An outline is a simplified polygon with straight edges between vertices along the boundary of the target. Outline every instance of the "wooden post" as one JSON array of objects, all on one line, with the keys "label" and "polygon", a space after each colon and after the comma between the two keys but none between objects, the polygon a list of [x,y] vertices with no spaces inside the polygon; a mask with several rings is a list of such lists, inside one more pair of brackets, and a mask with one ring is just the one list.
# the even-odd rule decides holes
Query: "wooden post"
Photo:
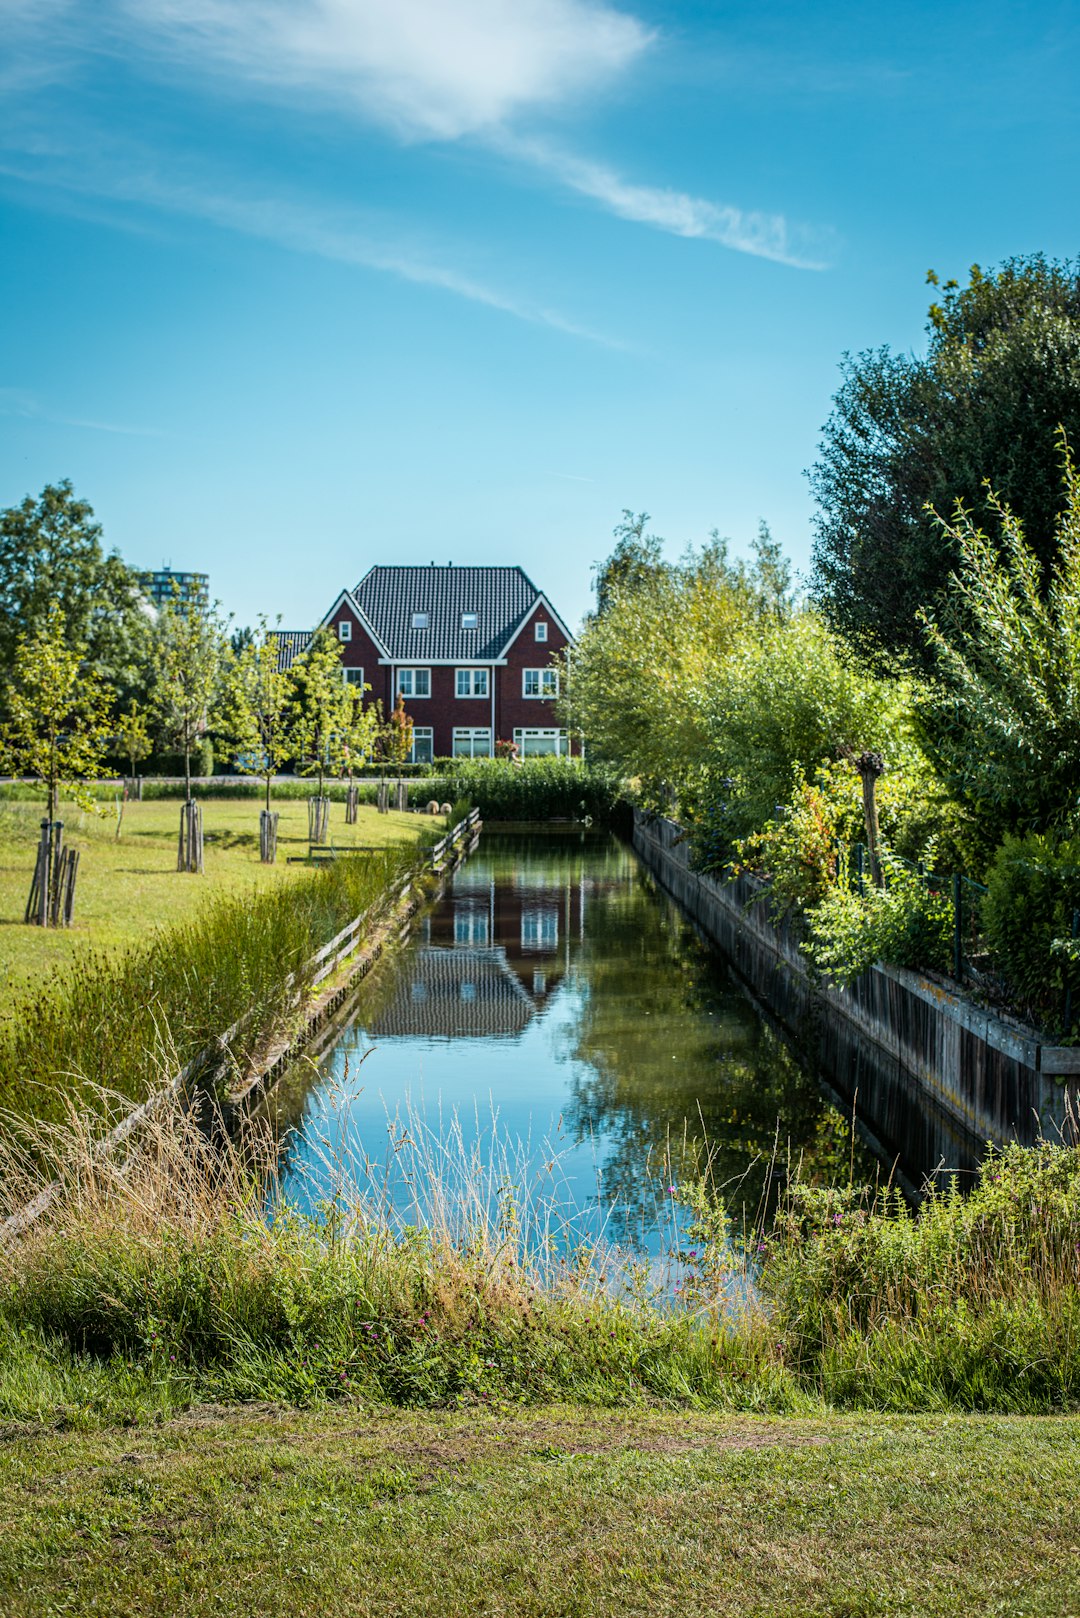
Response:
[{"label": "wooden post", "polygon": [[279,816],[277,812],[271,812],[264,809],[260,811],[260,856],[263,863],[273,864],[276,860],[276,847]]},{"label": "wooden post", "polygon": [[347,824],[356,824],[358,817],[358,805],[359,795],[358,788],[354,783],[350,783],[347,790],[345,817]]},{"label": "wooden post", "polygon": [[384,781],[380,781],[377,790],[377,809],[380,814],[386,814],[389,810],[389,785]]},{"label": "wooden post", "polygon": [[203,872],[203,833],[201,807],[196,800],[188,799],[181,808],[177,871],[199,873]]},{"label": "wooden post", "polygon": [[395,797],[396,798],[395,807],[400,812],[406,811],[408,807],[408,786],[406,782],[398,780]]},{"label": "wooden post", "polygon": [[884,888],[884,880],[880,857],[880,835],[875,793],[876,781],[884,771],[885,766],[882,754],[874,751],[867,751],[857,756],[854,761],[862,780],[864,818],[872,879],[876,888]]}]

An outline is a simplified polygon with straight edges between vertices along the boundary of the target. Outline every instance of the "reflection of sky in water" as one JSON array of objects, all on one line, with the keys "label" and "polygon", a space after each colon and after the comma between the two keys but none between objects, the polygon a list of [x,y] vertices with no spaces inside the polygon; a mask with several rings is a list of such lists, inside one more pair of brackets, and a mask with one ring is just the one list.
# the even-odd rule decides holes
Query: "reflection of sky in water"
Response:
[{"label": "reflection of sky in water", "polygon": [[[284,1155],[284,1190],[299,1206],[310,1208],[331,1188],[335,1162],[355,1181],[358,1161],[382,1165],[394,1156],[388,1126],[414,1124],[450,1181],[475,1157],[490,1207],[506,1178],[530,1182],[536,1196],[557,1204],[569,1220],[565,1240],[610,1238],[656,1256],[673,1245],[671,1183],[698,1165],[703,1130],[718,1153],[723,1179],[757,1174],[778,1129],[812,1140],[827,1109],[819,1093],[630,853],[611,838],[485,834],[480,848],[397,956],[376,968],[361,990],[351,1025],[320,1064],[319,1078],[306,1087]],[[386,1191],[400,1213],[414,1206],[415,1155],[399,1152]],[[459,1137],[457,1152],[438,1157],[455,1121]]]}]

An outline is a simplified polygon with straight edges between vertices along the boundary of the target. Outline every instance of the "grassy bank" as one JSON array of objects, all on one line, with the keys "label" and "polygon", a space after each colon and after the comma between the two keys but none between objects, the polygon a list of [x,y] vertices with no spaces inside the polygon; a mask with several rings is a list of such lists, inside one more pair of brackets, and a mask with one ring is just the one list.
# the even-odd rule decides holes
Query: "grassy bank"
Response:
[{"label": "grassy bank", "polygon": [[[0,1104],[12,1129],[16,1120],[62,1120],[85,1108],[93,1126],[149,1096],[239,1019],[246,1019],[230,1046],[232,1061],[242,1063],[270,1031],[291,1015],[309,957],[355,916],[381,903],[390,885],[421,858],[417,841],[387,847],[243,890],[203,894],[202,903],[183,920],[155,931],[147,941],[115,952],[85,950],[0,1029]],[[28,1149],[41,1160],[46,1142],[31,1129]],[[197,885],[199,877],[172,875],[177,885]]]},{"label": "grassy bank", "polygon": [[[297,800],[280,801],[278,864],[264,867],[259,860],[259,804],[249,799],[216,797],[204,803],[205,871],[200,877],[179,873],[175,870],[179,809],[174,801],[132,802],[125,805],[120,839],[111,805],[109,819],[87,814],[68,802],[61,807],[66,839],[81,851],[74,927],[56,930],[25,926],[23,916],[33,870],[42,809],[38,801],[0,797],[0,949],[5,969],[0,994],[0,1022],[11,1016],[57,974],[64,975],[82,958],[141,941],[156,929],[190,921],[208,897],[261,893],[279,882],[303,880],[304,867],[286,863],[289,855],[307,853],[307,803]],[[356,826],[345,825],[343,808],[331,810],[330,832],[336,846],[388,846],[412,843],[431,823],[413,815],[383,815],[361,806]]]},{"label": "grassy bank", "polygon": [[511,1618],[622,1618],[626,1615],[897,1618],[1056,1618],[1080,1610],[1080,1512],[1074,1483],[1080,1421],[876,1418],[768,1420],[641,1411],[613,1416],[560,1407],[521,1412],[382,1413],[351,1407],[318,1411],[201,1409],[162,1426],[83,1433],[9,1427],[0,1443],[0,1602],[12,1618],[55,1612],[128,1614],[398,1615],[402,1618],[447,1618],[484,1613]]}]

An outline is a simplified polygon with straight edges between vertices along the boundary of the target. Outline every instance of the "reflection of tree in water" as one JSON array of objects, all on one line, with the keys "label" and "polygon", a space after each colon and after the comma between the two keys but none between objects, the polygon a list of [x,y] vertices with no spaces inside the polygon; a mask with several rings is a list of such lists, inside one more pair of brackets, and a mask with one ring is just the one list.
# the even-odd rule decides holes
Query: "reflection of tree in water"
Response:
[{"label": "reflection of tree in water", "polygon": [[[713,1181],[723,1189],[736,1220],[758,1214],[774,1158],[773,1192],[791,1164],[817,1180],[847,1179],[851,1161],[850,1128],[784,1043],[760,1018],[732,980],[676,910],[642,873],[638,880],[598,896],[588,910],[579,960],[581,980],[586,986],[575,1054],[583,1065],[577,1070],[566,1118],[579,1137],[591,1134],[605,1143],[603,1195],[619,1204],[616,1235],[629,1240],[649,1219],[670,1167],[677,1176],[693,1175],[710,1156]],[[855,1176],[873,1176],[873,1159],[857,1141]]]}]

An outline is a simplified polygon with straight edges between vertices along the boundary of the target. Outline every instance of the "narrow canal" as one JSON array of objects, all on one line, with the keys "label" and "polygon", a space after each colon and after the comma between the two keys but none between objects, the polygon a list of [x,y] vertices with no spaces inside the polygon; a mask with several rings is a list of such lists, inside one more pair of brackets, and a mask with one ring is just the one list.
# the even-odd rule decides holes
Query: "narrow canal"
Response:
[{"label": "narrow canal", "polygon": [[[671,1237],[671,1186],[697,1174],[707,1158],[734,1211],[753,1219],[793,1163],[817,1180],[872,1178],[877,1165],[788,1044],[763,1019],[724,965],[625,845],[605,834],[576,830],[563,833],[489,832],[406,944],[379,965],[360,988],[338,1039],[313,1068],[297,1070],[275,1100],[283,1138],[284,1190],[298,1204],[313,1206],[345,1164],[387,1164],[404,1133],[442,1142],[459,1130],[458,1157],[508,1166],[551,1172],[580,1237],[600,1234],[652,1253]],[[403,1179],[391,1193],[399,1203],[415,1194]]]}]

